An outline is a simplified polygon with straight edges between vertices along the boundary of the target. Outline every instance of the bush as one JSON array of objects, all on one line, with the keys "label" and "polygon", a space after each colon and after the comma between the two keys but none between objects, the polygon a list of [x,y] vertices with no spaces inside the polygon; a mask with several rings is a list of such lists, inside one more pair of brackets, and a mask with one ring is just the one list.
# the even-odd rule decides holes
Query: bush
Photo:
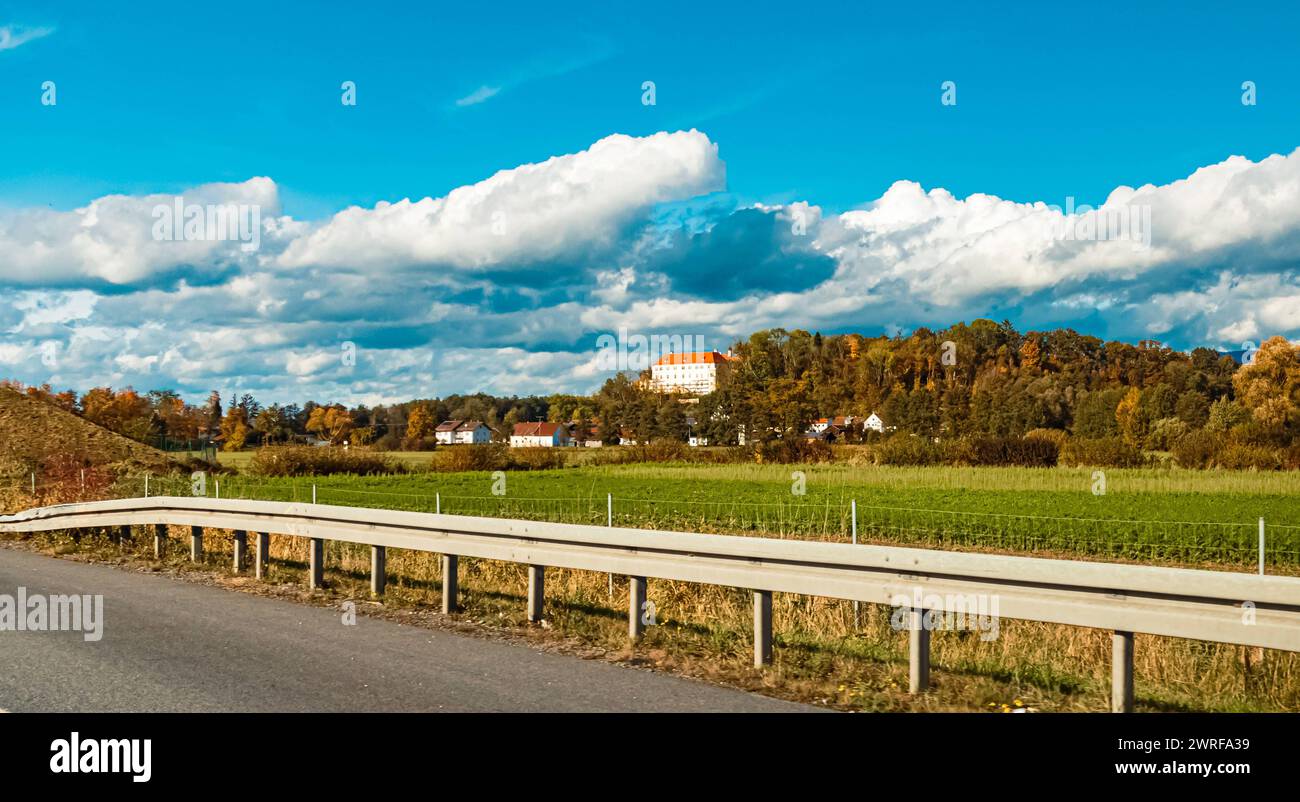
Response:
[{"label": "bush", "polygon": [[872,448],[872,455],[875,463],[880,465],[913,466],[938,464],[944,461],[944,450],[926,438],[904,434],[898,434],[887,439]]},{"label": "bush", "polygon": [[1065,431],[1061,429],[1043,428],[1037,428],[1029,431],[1024,435],[1024,439],[1029,440],[1043,440],[1054,443],[1057,447],[1059,453],[1069,439],[1069,434]]},{"label": "bush", "polygon": [[1122,468],[1143,466],[1146,461],[1140,450],[1124,441],[1121,437],[1105,437],[1103,438],[1074,438],[1068,441],[1059,458],[1061,464],[1075,466],[1113,467]]},{"label": "bush", "polygon": [[567,460],[566,450],[562,447],[524,447],[508,449],[509,468],[515,470],[540,470],[557,469],[565,467]]},{"label": "bush", "polygon": [[493,443],[492,444],[456,445],[441,449],[434,457],[433,466],[435,470],[442,472],[491,471],[508,469],[511,461],[503,444]]},{"label": "bush", "polygon": [[1224,445],[1223,436],[1203,429],[1190,431],[1174,444],[1172,451],[1173,459],[1181,468],[1206,469],[1215,465]]},{"label": "bush", "polygon": [[1157,419],[1153,424],[1147,439],[1148,447],[1156,450],[1171,451],[1177,443],[1187,435],[1190,427],[1183,421],[1175,417]]},{"label": "bush", "polygon": [[1296,442],[1283,452],[1283,464],[1286,469],[1291,470],[1300,470],[1300,442]]},{"label": "bush", "polygon": [[1058,445],[1050,440],[1038,438],[980,437],[960,442],[949,451],[953,458],[972,465],[987,466],[1053,467],[1057,465],[1059,454]]},{"label": "bush", "polygon": [[296,446],[266,446],[256,451],[248,469],[250,474],[269,477],[288,476],[327,475],[341,473],[364,475],[403,473],[408,472],[405,465],[387,456],[359,449],[348,449],[333,447]]},{"label": "bush", "polygon": [[1282,467],[1282,454],[1268,447],[1234,444],[1230,444],[1224,448],[1217,458],[1217,463],[1221,468],[1243,470],[1276,470]]},{"label": "bush", "polygon": [[755,462],[766,464],[801,464],[831,462],[835,459],[832,447],[824,441],[799,437],[774,440],[755,444],[751,451]]}]

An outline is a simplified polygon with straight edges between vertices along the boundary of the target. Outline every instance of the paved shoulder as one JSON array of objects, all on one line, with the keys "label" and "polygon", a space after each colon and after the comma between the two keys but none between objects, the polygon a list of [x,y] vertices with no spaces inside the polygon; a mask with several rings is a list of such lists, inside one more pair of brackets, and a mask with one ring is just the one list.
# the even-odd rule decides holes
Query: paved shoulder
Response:
[{"label": "paved shoulder", "polygon": [[104,596],[102,639],[88,642],[82,631],[39,632],[0,630],[0,710],[37,711],[676,711],[794,712],[813,708],[677,677],[539,651],[522,646],[359,617],[355,626],[343,626],[338,612],[150,575],[0,548],[0,606],[24,587],[28,597],[95,593]]}]

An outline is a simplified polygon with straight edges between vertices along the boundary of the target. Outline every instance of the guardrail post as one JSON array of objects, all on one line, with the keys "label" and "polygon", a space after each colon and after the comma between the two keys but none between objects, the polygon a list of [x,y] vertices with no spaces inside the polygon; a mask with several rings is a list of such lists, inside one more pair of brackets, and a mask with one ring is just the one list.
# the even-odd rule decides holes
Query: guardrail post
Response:
[{"label": "guardrail post", "polygon": [[132,540],[131,529],[130,525],[123,525],[118,527],[117,528],[116,537],[119,547],[123,542]]},{"label": "guardrail post", "polygon": [[544,588],[544,567],[530,565],[528,569],[529,573],[528,596],[528,621],[533,622],[538,622],[542,620],[543,616]]},{"label": "guardrail post", "polygon": [[909,613],[909,694],[918,694],[929,688],[930,662],[930,630],[924,625],[925,610],[912,608]]},{"label": "guardrail post", "polygon": [[1112,641],[1112,672],[1111,713],[1129,713],[1133,711],[1134,703],[1134,672],[1133,668],[1134,650],[1134,636],[1132,632],[1114,631]]},{"label": "guardrail post", "polygon": [[269,564],[269,533],[257,533],[256,538],[255,578],[261,579],[265,578],[266,570]]},{"label": "guardrail post", "polygon": [[372,545],[371,552],[371,594],[377,596],[381,596],[385,593],[386,575],[386,550],[384,546],[378,545]]},{"label": "guardrail post", "polygon": [[243,530],[234,530],[233,535],[233,570],[237,573],[241,572],[245,566],[247,561],[246,557],[247,547],[247,533]]},{"label": "guardrail post", "polygon": [[324,540],[319,538],[312,538],[310,542],[309,571],[309,587],[314,590],[323,587],[324,553]]},{"label": "guardrail post", "polygon": [[647,580],[643,577],[629,577],[629,624],[628,633],[630,638],[634,640],[639,639],[644,631],[644,625],[642,619],[642,613],[647,597]]},{"label": "guardrail post", "polygon": [[162,559],[168,531],[166,524],[155,524],[154,531],[154,555],[155,559]]},{"label": "guardrail post", "polygon": [[203,557],[203,527],[199,526],[191,526],[191,540],[190,549],[192,562],[200,562]]},{"label": "guardrail post", "polygon": [[772,663],[772,591],[753,591],[754,619],[754,664],[756,668]]},{"label": "guardrail post", "polygon": [[442,559],[442,613],[449,614],[458,609],[458,555],[443,554]]}]

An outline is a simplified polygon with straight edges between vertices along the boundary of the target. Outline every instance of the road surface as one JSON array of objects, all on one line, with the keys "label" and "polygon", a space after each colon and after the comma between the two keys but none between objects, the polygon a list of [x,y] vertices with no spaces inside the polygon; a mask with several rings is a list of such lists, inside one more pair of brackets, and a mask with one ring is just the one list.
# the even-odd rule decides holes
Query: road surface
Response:
[{"label": "road surface", "polygon": [[340,612],[152,575],[0,548],[0,593],[15,598],[21,585],[28,594],[103,594],[104,602],[103,638],[88,643],[81,632],[0,632],[0,710],[19,712],[161,711],[172,712],[247,711],[541,711],[794,712],[813,708],[668,675],[535,650],[528,647],[357,616],[355,626],[344,626]]}]

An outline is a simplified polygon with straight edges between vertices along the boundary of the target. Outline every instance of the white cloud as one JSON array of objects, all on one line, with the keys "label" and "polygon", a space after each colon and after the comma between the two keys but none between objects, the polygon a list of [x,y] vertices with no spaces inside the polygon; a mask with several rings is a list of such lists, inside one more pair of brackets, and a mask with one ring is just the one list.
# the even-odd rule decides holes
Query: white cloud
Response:
[{"label": "white cloud", "polygon": [[456,100],[455,104],[460,107],[475,105],[483,102],[491,98],[500,92],[500,87],[492,87],[484,85],[480,87],[468,95]]},{"label": "white cloud", "polygon": [[[0,252],[5,254],[0,280],[10,284],[40,286],[87,284],[131,285],[145,282],[161,274],[183,269],[212,274],[228,267],[255,264],[256,254],[244,252],[241,241],[216,238],[222,235],[204,229],[201,239],[158,240],[156,226],[162,219],[155,214],[160,207],[170,210],[179,196],[186,205],[212,206],[241,205],[257,210],[258,218],[273,218],[279,211],[277,187],[269,178],[254,178],[239,184],[217,183],[196,187],[178,195],[157,194],[142,196],[112,195],[96,199],[84,207],[69,212],[39,208],[0,213]],[[270,237],[291,235],[294,227],[280,227]]]},{"label": "white cloud", "polygon": [[351,207],[288,247],[279,262],[286,267],[351,266],[373,269],[442,264],[470,270],[513,261],[541,262],[615,244],[623,227],[654,205],[722,189],[725,183],[725,168],[712,141],[695,130],[636,138],[618,134],[606,137],[584,151],[502,171],[476,184],[457,188],[444,197],[380,204],[373,209]]},{"label": "white cloud", "polygon": [[0,51],[15,49],[28,42],[45,37],[54,33],[55,29],[51,27],[35,27],[29,28],[12,25],[0,26]]}]

